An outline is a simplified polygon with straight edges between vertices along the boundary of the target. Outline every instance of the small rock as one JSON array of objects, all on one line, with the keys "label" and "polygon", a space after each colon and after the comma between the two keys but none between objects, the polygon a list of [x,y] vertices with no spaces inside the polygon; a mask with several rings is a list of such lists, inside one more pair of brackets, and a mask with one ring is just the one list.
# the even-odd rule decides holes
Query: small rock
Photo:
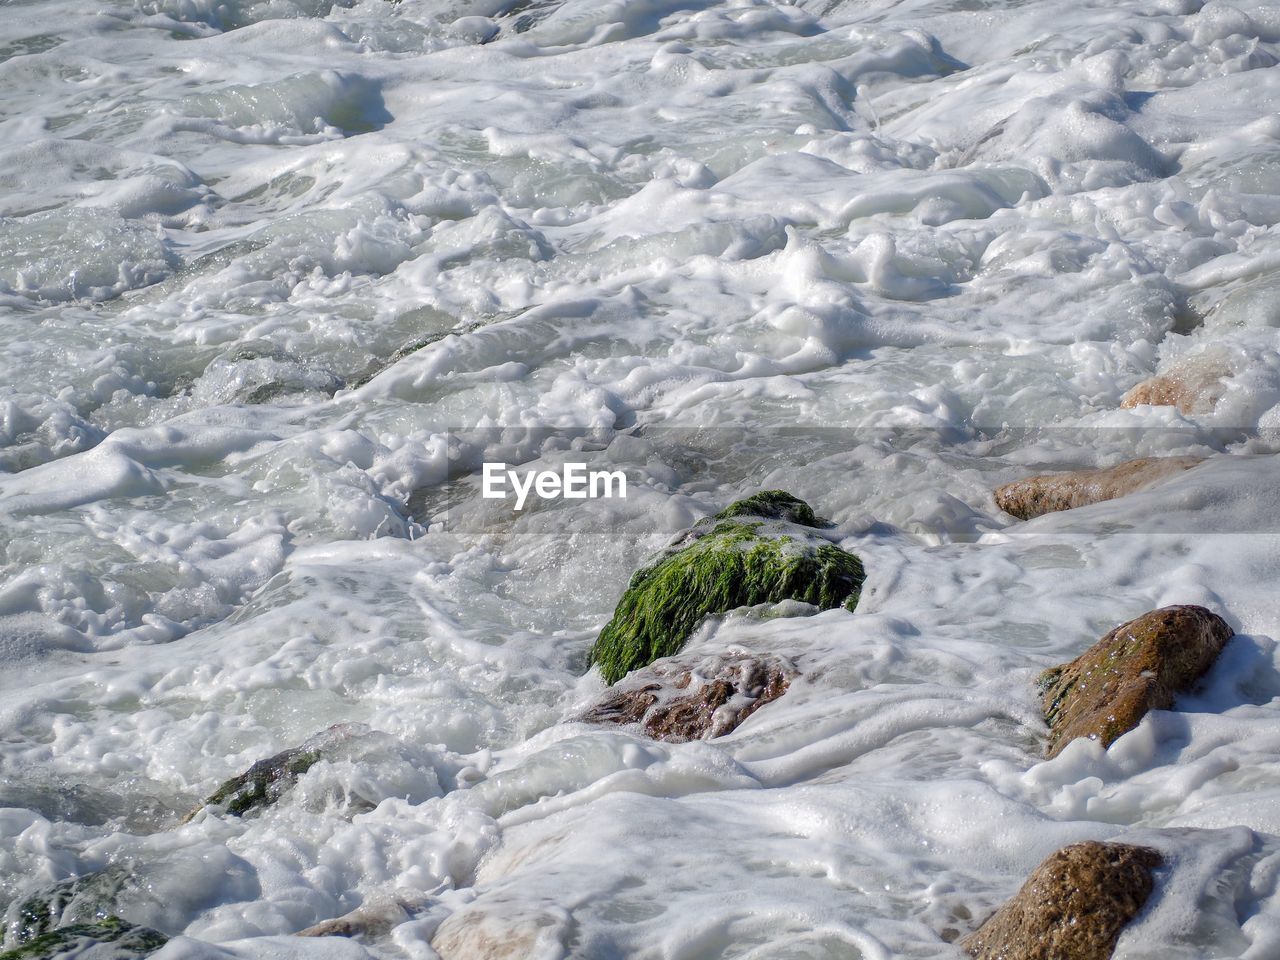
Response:
[{"label": "small rock", "polygon": [[606,683],[615,684],[629,672],[677,653],[706,616],[757,604],[797,600],[825,610],[842,605],[854,609],[866,576],[860,561],[817,533],[818,521],[809,505],[782,491],[766,491],[733,504],[715,516],[703,520],[677,538],[658,558],[635,574],[592,650],[592,663],[599,664]]},{"label": "small rock", "polygon": [[431,947],[444,960],[528,960],[532,957],[566,956],[565,943],[571,932],[569,919],[559,910],[542,910],[513,903],[498,903],[496,907],[471,906],[451,915],[441,923],[431,942]]},{"label": "small rock", "polygon": [[1165,373],[1153,376],[1132,388],[1121,400],[1121,408],[1132,408],[1141,405],[1174,406],[1181,412],[1187,414],[1210,412],[1224,393],[1223,379],[1231,375],[1231,367],[1219,358],[1202,355],[1196,355],[1177,362]]},{"label": "small rock", "polygon": [[1074,844],[1055,852],[1038,866],[1017,894],[959,945],[976,960],[1109,960],[1124,926],[1137,916],[1154,888],[1153,870],[1163,862],[1156,850],[1124,844],[1090,841]]},{"label": "small rock", "polygon": [[113,915],[94,923],[76,924],[60,927],[43,934],[14,949],[0,954],[0,960],[51,960],[74,957],[96,960],[140,960],[164,946],[168,938],[155,930],[134,925]]},{"label": "small rock", "polygon": [[1048,513],[1067,510],[1120,497],[1150,485],[1161,479],[1191,468],[1201,462],[1201,458],[1185,457],[1141,458],[1125,462],[1110,468],[1035,476],[1003,485],[994,492],[995,500],[999,508],[1023,521]]},{"label": "small rock", "polygon": [[797,672],[791,662],[779,657],[731,653],[703,658],[681,657],[665,658],[637,671],[608,692],[605,698],[580,718],[593,723],[639,724],[651,738],[672,743],[719,737],[731,732],[759,708],[783,695]]},{"label": "small rock", "polygon": [[297,933],[301,937],[378,937],[388,933],[396,926],[409,920],[414,912],[422,909],[431,903],[431,899],[424,895],[408,895],[370,901],[341,917],[322,921]]},{"label": "small rock", "polygon": [[292,788],[311,767],[332,752],[335,747],[364,731],[364,726],[356,724],[338,724],[309,739],[302,744],[255,763],[243,773],[226,781],[212,794],[186,816],[182,822],[188,822],[207,806],[215,806],[234,816],[242,816],[251,811],[271,805]]},{"label": "small rock", "polygon": [[1081,736],[1099,741],[1105,747],[1136,726],[1149,710],[1172,708],[1176,695],[1187,691],[1211,666],[1234,633],[1222,618],[1200,606],[1178,605],[1153,610],[1112,630],[1081,656],[1067,664],[1045,671],[1038,680],[1043,692],[1044,716],[1051,730],[1047,756],[1054,757],[1071,741]]}]

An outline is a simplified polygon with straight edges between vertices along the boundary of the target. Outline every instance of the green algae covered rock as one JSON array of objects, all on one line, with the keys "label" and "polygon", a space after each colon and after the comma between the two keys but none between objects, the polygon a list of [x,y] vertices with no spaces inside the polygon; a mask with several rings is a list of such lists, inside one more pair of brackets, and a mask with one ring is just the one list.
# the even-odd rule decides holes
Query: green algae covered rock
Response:
[{"label": "green algae covered rock", "polygon": [[706,616],[745,606],[791,600],[805,602],[824,610],[842,605],[854,609],[866,574],[859,559],[823,538],[816,530],[819,521],[806,503],[782,491],[766,491],[734,503],[716,516],[704,519],[633,576],[612,617],[597,640],[590,657],[611,685],[632,670],[677,653]]},{"label": "green algae covered rock", "polygon": [[360,724],[337,724],[297,746],[256,762],[242,773],[228,780],[187,815],[183,822],[188,822],[207,806],[219,808],[227,815],[242,816],[273,804],[293,787],[303,775],[322,759],[334,759],[341,747],[365,732],[366,728]]},{"label": "green algae covered rock", "polygon": [[737,517],[751,517],[781,520],[810,527],[819,527],[822,523],[808,504],[783,491],[774,490],[760,492],[742,500],[736,501],[716,515],[715,519],[719,520]]},{"label": "green algae covered rock", "polygon": [[167,937],[155,930],[135,925],[114,916],[109,916],[93,923],[80,923],[59,927],[43,933],[12,950],[0,953],[0,960],[51,960],[74,957],[78,960],[138,960],[151,954],[167,943]]},{"label": "green algae covered rock", "polygon": [[128,872],[122,867],[117,865],[59,881],[15,900],[6,911],[3,941],[11,945],[23,945],[59,927],[81,924],[91,924],[104,919],[114,912],[117,898],[128,882]]},{"label": "green algae covered rock", "polygon": [[228,815],[241,816],[258,808],[270,805],[293,786],[302,775],[322,758],[319,750],[299,747],[290,749],[255,763],[243,773],[224,782],[202,805],[222,807]]}]

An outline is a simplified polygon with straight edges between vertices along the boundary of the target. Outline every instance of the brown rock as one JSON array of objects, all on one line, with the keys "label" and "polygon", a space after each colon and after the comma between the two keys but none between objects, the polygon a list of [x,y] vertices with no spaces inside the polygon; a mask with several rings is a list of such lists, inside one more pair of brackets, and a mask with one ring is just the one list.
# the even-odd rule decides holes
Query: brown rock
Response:
[{"label": "brown rock", "polygon": [[757,709],[784,694],[796,673],[793,664],[779,657],[725,654],[702,658],[687,656],[665,658],[633,673],[610,689],[603,700],[587,711],[580,719],[594,723],[641,724],[646,734],[661,741],[680,742],[722,736],[732,731]]},{"label": "brown rock", "polygon": [[1004,511],[1024,521],[1051,512],[1067,510],[1120,497],[1201,463],[1200,457],[1178,457],[1134,459],[1109,468],[1035,476],[1003,485],[994,492],[996,503]]},{"label": "brown rock", "polygon": [[1082,736],[1099,741],[1105,747],[1136,726],[1149,710],[1172,708],[1176,695],[1186,691],[1211,667],[1233,632],[1224,620],[1201,606],[1181,605],[1156,609],[1117,627],[1071,663],[1045,671],[1038,680],[1043,692],[1044,716],[1051,730],[1047,756],[1054,757],[1072,740]]},{"label": "brown rock", "polygon": [[324,920],[293,935],[299,937],[380,937],[391,932],[393,927],[410,919],[410,909],[420,909],[426,905],[426,899],[418,901],[392,900],[359,906],[348,914],[329,920]]},{"label": "brown rock", "polygon": [[1017,894],[960,944],[976,960],[1109,960],[1124,926],[1137,915],[1154,888],[1153,871],[1163,860],[1156,850],[1124,844],[1091,841],[1074,844],[1057,851],[1038,866]]},{"label": "brown rock", "polygon": [[1219,358],[1197,355],[1178,362],[1165,373],[1154,376],[1133,387],[1121,400],[1121,408],[1132,408],[1140,405],[1173,406],[1185,414],[1210,412],[1224,393],[1223,378],[1230,376],[1231,368]]}]

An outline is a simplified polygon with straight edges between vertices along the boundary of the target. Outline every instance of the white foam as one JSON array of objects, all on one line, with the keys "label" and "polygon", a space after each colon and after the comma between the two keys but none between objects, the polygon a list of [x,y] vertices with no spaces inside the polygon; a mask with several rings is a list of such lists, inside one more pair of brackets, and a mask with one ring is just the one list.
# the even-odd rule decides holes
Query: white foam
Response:
[{"label": "white foam", "polygon": [[[156,957],[429,957],[484,940],[530,956],[941,958],[1057,846],[1086,837],[1152,843],[1169,858],[1152,906],[1123,937],[1117,956],[1271,958],[1280,947],[1275,860],[1279,683],[1275,456],[1280,397],[1276,310],[1280,17],[1273,3],[1140,0],[1092,6],[1031,2],[596,0],[57,1],[0,8],[0,337],[0,899],[118,862],[136,877],[118,913],[176,937]],[[787,693],[720,741],[673,745],[577,721],[603,687],[586,654],[631,573],[673,533],[751,490],[778,487],[808,499],[870,574],[857,613],[761,607],[708,620],[690,649],[781,654],[801,672]],[[1076,655],[1117,623],[1164,603],[1200,603],[1221,612],[1239,633],[1201,687],[1105,749],[1079,741],[1046,762],[1035,675]],[[990,490],[1032,472],[1188,453],[1214,459],[1136,495],[1022,524],[997,511]],[[261,816],[184,815],[229,776],[338,722],[368,725],[370,749],[320,762]],[[628,499],[532,505],[518,516],[474,494],[482,461],[558,470],[569,459],[628,471]],[[1202,364],[1224,375],[1192,411],[1118,403],[1142,379]],[[393,926],[359,941],[290,935],[365,906]]]}]

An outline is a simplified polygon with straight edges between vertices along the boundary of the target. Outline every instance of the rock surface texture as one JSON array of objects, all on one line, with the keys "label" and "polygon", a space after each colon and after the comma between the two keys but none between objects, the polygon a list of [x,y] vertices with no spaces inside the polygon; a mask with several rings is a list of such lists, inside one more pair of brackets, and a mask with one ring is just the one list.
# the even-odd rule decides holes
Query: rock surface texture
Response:
[{"label": "rock surface texture", "polygon": [[639,724],[648,736],[673,743],[720,737],[732,731],[759,708],[783,695],[797,673],[791,662],[778,657],[731,653],[702,658],[684,657],[666,658],[636,672],[612,689],[581,718],[595,723]]},{"label": "rock surface texture", "polygon": [[1184,414],[1206,413],[1212,410],[1225,391],[1223,380],[1231,375],[1231,367],[1219,358],[1201,355],[1186,358],[1171,367],[1167,372],[1153,376],[1132,388],[1121,400],[1121,408],[1133,408],[1141,405],[1174,406]]},{"label": "rock surface texture", "polygon": [[1106,469],[1076,471],[1067,473],[1039,475],[1012,482],[997,488],[994,495],[999,508],[1021,520],[1028,520],[1043,514],[1071,509],[1121,497],[1197,465],[1201,460],[1195,457],[1138,458]]},{"label": "rock surface texture", "polygon": [[592,650],[592,662],[600,665],[606,683],[614,684],[629,672],[677,653],[706,616],[746,606],[794,599],[826,610],[843,604],[853,610],[866,575],[859,559],[823,538],[816,529],[819,522],[807,504],[781,491],[767,491],[735,503],[676,538],[656,560],[635,574]]},{"label": "rock surface texture", "polygon": [[94,960],[140,960],[164,946],[168,938],[157,931],[131,924],[111,915],[95,923],[74,924],[57,928],[38,936],[13,950],[0,953],[0,960],[53,960],[57,958],[85,957]]},{"label": "rock surface texture", "polygon": [[565,915],[558,911],[544,912],[505,903],[502,910],[473,908],[452,914],[441,923],[430,944],[442,960],[525,960],[566,954],[565,940],[570,936]]},{"label": "rock surface texture", "polygon": [[239,816],[270,805],[290,790],[311,767],[331,753],[339,745],[365,729],[359,724],[338,724],[308,739],[302,744],[255,763],[241,774],[226,781],[212,794],[188,814],[184,821],[189,821],[206,806],[220,807],[227,814]]},{"label": "rock surface texture", "polygon": [[1152,849],[1124,844],[1089,841],[1071,845],[1054,853],[1038,866],[1017,894],[960,944],[975,960],[1109,960],[1122,931],[1144,906],[1154,887],[1153,871],[1163,862],[1159,853]]},{"label": "rock surface texture", "polygon": [[1137,725],[1149,710],[1171,708],[1178,693],[1186,692],[1211,666],[1234,633],[1222,618],[1200,606],[1178,605],[1153,610],[1112,630],[1081,656],[1067,664],[1047,670],[1039,677],[1045,718],[1051,730],[1047,755],[1053,758],[1071,741],[1083,736],[1100,742],[1105,747]]},{"label": "rock surface texture", "polygon": [[23,945],[60,927],[96,923],[113,914],[118,896],[129,880],[127,871],[121,866],[112,866],[102,870],[62,880],[14,900],[6,912],[3,942],[11,946]]}]

